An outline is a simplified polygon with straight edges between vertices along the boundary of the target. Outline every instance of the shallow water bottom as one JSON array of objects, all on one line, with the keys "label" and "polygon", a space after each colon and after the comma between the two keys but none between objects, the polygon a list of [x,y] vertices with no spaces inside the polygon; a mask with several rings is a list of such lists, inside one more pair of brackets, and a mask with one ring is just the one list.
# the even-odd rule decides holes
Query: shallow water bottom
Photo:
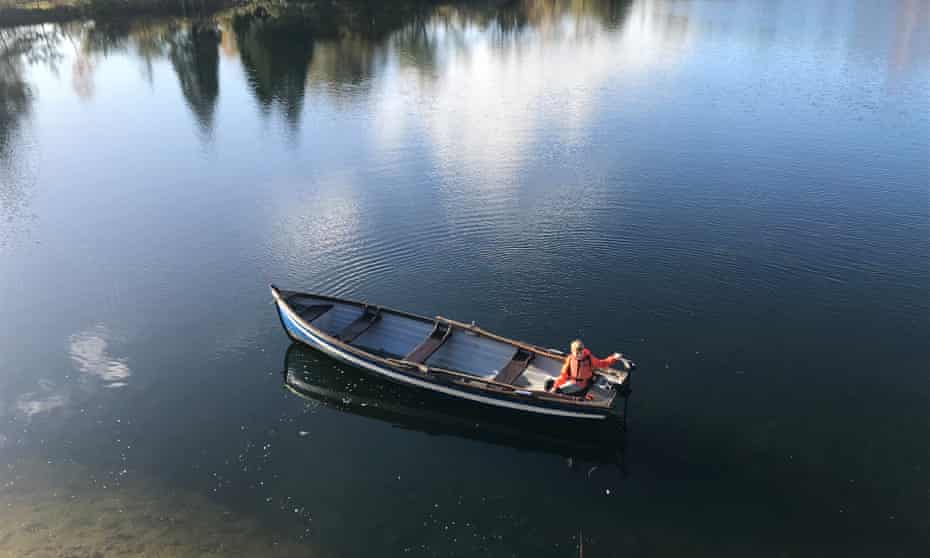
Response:
[{"label": "shallow water bottom", "polygon": [[311,556],[318,555],[309,544],[281,541],[257,522],[227,509],[198,494],[169,489],[152,482],[136,479],[121,483],[118,488],[102,488],[89,485],[88,472],[80,465],[21,461],[0,471],[0,558],[97,558],[123,556],[152,558],[161,557]]}]

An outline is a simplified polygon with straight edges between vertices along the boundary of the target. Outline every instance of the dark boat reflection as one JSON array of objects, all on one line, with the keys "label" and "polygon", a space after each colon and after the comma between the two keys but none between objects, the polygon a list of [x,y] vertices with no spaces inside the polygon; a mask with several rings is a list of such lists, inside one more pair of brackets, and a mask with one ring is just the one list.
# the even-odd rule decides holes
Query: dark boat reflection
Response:
[{"label": "dark boat reflection", "polygon": [[581,426],[575,421],[546,418],[527,417],[494,409],[478,408],[465,402],[389,382],[366,375],[350,367],[342,367],[335,360],[293,343],[286,352],[284,376],[285,387],[294,394],[340,411],[383,421],[396,427],[434,435],[453,436],[529,451],[537,451],[567,457],[570,465],[577,461],[617,465],[625,475],[624,458],[625,439],[619,421],[610,420]]}]

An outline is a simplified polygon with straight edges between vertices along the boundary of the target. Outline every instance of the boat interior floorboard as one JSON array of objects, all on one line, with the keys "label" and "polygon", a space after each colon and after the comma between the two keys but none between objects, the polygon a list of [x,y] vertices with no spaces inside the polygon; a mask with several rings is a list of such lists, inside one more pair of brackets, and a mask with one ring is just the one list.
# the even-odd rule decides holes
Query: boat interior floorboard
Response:
[{"label": "boat interior floorboard", "polygon": [[514,345],[495,340],[464,328],[455,328],[453,333],[425,362],[428,366],[457,371],[486,379],[491,379],[499,374],[513,358],[518,350]]},{"label": "boat interior floorboard", "polygon": [[451,326],[442,322],[437,321],[431,333],[424,341],[408,354],[406,355],[405,360],[417,363],[423,363],[435,353],[449,338],[452,332]]},{"label": "boat interior floorboard", "polygon": [[373,308],[366,308],[362,315],[346,327],[343,331],[339,333],[337,337],[346,343],[350,343],[372,326],[380,317],[380,310]]},{"label": "boat interior floorboard", "polygon": [[379,320],[353,340],[351,344],[364,350],[369,350],[382,356],[387,355],[391,358],[402,358],[414,349],[430,334],[434,325],[431,321],[414,319],[389,312],[382,312]]}]

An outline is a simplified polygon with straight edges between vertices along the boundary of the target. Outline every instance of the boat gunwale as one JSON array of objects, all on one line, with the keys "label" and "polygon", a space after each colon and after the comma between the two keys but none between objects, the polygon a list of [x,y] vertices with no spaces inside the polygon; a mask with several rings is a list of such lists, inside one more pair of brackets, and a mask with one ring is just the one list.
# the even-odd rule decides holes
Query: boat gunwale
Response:
[{"label": "boat gunwale", "polygon": [[[406,374],[416,371],[415,377],[419,380],[452,387],[468,392],[477,390],[481,393],[521,401],[528,404],[545,403],[584,409],[593,412],[610,412],[622,390],[616,388],[608,399],[601,401],[591,401],[572,396],[522,389],[516,386],[501,383],[457,371],[410,362],[400,359],[386,358],[344,342],[307,322],[291,307],[283,293],[305,296],[326,301],[350,304],[361,307],[372,306],[382,311],[428,323],[440,320],[446,322],[452,327],[531,351],[561,361],[564,355],[532,345],[502,337],[475,326],[438,316],[432,320],[424,316],[360,301],[338,297],[278,289],[275,285],[270,285],[276,303],[284,305],[301,325],[330,343],[357,356],[363,357],[399,372]],[[450,381],[437,375],[455,376],[461,377],[463,381]],[[628,373],[621,385],[625,384],[629,377]],[[467,385],[467,383],[476,383],[484,385]]]}]

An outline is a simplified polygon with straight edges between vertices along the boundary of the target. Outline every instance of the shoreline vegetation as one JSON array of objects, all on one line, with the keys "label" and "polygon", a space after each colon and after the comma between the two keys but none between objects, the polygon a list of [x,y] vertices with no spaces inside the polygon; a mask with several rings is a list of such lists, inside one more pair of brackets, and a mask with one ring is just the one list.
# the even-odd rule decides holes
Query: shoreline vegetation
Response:
[{"label": "shoreline vegetation", "polygon": [[251,0],[33,0],[0,0],[0,28],[49,23],[57,23],[84,19],[132,17],[149,15],[172,16],[199,16],[210,15],[218,11],[250,4]]},{"label": "shoreline vegetation", "polygon": [[[206,18],[225,11],[249,14],[260,18],[270,16],[292,16],[329,19],[334,16],[338,19],[356,20],[365,14],[378,14],[378,18],[371,18],[367,25],[380,28],[385,23],[374,19],[394,19],[399,14],[425,6],[438,4],[435,0],[407,0],[394,3],[375,0],[0,0],[0,28],[7,28],[48,23],[59,23],[78,20],[115,20],[143,16]],[[489,5],[506,5],[514,0],[487,0]]]}]

